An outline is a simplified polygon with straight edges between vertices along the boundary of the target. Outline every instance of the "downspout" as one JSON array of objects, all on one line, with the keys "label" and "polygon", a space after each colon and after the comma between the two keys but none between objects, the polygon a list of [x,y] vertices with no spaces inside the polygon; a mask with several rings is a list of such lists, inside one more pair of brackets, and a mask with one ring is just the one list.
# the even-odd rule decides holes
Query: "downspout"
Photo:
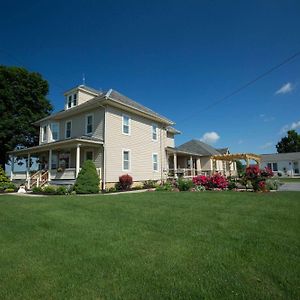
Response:
[{"label": "downspout", "polygon": [[161,183],[163,182],[163,157],[164,153],[162,151],[162,133],[164,129],[163,125],[162,127],[161,125],[160,132],[160,156],[161,154],[160,162],[160,167]]},{"label": "downspout", "polygon": [[106,132],[107,120],[106,116],[107,110],[105,106],[104,108],[104,135],[103,152],[103,180],[102,189],[105,190],[106,186]]}]

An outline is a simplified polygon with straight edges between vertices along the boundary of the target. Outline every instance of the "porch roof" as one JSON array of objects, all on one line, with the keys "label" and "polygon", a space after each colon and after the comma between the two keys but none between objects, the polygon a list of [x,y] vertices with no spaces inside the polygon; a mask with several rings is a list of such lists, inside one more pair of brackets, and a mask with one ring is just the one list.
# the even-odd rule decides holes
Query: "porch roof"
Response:
[{"label": "porch roof", "polygon": [[166,149],[169,153],[173,153],[186,155],[199,156],[197,157],[204,156],[193,152],[190,152],[177,149],[179,148],[166,147]]},{"label": "porch roof", "polygon": [[103,141],[102,140],[91,137],[85,136],[80,136],[82,137],[78,137],[64,140],[47,143],[36,146],[31,147],[12,151],[7,152],[10,154],[17,155],[15,156],[21,155],[40,152],[51,149],[53,150],[62,147],[70,146],[80,144],[83,146],[92,146],[103,145]]}]

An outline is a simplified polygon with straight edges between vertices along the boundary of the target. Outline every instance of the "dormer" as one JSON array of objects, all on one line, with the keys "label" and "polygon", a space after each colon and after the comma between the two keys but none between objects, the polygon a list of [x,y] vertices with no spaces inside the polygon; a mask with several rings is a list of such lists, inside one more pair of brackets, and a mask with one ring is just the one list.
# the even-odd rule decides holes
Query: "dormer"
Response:
[{"label": "dormer", "polygon": [[95,97],[100,96],[101,92],[91,88],[84,85],[80,85],[76,87],[69,90],[64,93],[65,99],[65,110],[67,110],[71,108],[79,105]]}]

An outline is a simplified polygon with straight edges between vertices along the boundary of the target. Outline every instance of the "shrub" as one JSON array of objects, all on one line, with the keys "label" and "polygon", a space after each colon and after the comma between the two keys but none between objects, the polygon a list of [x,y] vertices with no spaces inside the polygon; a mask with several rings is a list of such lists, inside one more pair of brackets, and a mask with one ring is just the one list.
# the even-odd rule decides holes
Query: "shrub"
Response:
[{"label": "shrub", "polygon": [[39,194],[44,192],[43,191],[42,187],[38,187],[36,186],[32,188],[32,192],[35,194]]},{"label": "shrub", "polygon": [[204,186],[206,190],[217,189],[226,189],[228,186],[228,182],[225,176],[222,175],[218,173],[215,174],[211,176],[208,176],[200,175],[193,178],[193,183],[197,186],[202,185],[200,186]]},{"label": "shrub", "polygon": [[170,182],[167,182],[163,183],[156,187],[156,191],[172,191],[174,187],[172,183]]},{"label": "shrub", "polygon": [[277,189],[281,186],[281,182],[278,180],[267,179],[266,182],[266,186],[267,190],[279,190]]},{"label": "shrub", "polygon": [[98,176],[96,168],[94,164],[91,160],[86,160],[83,165],[82,168],[79,173],[74,186],[74,190],[79,194],[85,194],[98,193],[99,191],[99,176]]},{"label": "shrub", "polygon": [[59,186],[56,190],[56,194],[59,195],[64,195],[68,194],[68,189],[64,186]]},{"label": "shrub", "polygon": [[155,188],[157,184],[157,181],[153,180],[146,180],[145,182],[144,180],[143,187],[145,189]]},{"label": "shrub", "polygon": [[179,179],[178,182],[178,187],[179,191],[189,191],[193,186],[194,185],[192,180],[186,179]]},{"label": "shrub", "polygon": [[133,190],[139,190],[143,189],[143,185],[137,185],[131,188]]},{"label": "shrub", "polygon": [[192,187],[192,191],[195,192],[202,192],[206,190],[204,186],[200,185],[196,185],[193,189]]},{"label": "shrub", "polygon": [[120,190],[124,191],[129,190],[133,182],[133,180],[131,176],[127,174],[125,175],[123,175],[119,177],[119,181],[117,185],[117,188]]},{"label": "shrub", "polygon": [[56,188],[53,186],[45,186],[43,189],[43,193],[48,194],[55,195],[56,193]]},{"label": "shrub", "polygon": [[2,192],[6,190],[7,189],[13,189],[11,190],[16,191],[17,188],[15,184],[9,181],[7,182],[0,182],[0,191]]},{"label": "shrub", "polygon": [[0,167],[0,183],[6,183],[10,182],[8,178],[5,173],[5,172],[1,166]]},{"label": "shrub", "polygon": [[265,183],[261,183],[261,182],[265,182],[267,178],[269,178],[273,176],[273,171],[266,167],[265,169],[259,169],[259,166],[257,165],[253,165],[255,166],[250,166],[246,168],[245,177],[245,179],[249,180],[251,183],[252,187],[254,191],[263,190],[265,189]]},{"label": "shrub", "polygon": [[117,191],[117,188],[116,187],[112,187],[108,189],[107,188],[106,192],[111,193],[113,193]]},{"label": "shrub", "polygon": [[8,188],[3,191],[7,193],[8,193],[16,191],[14,190],[16,189]]},{"label": "shrub", "polygon": [[228,182],[228,188],[229,190],[233,190],[233,189],[237,188],[237,185],[235,181],[231,180]]}]

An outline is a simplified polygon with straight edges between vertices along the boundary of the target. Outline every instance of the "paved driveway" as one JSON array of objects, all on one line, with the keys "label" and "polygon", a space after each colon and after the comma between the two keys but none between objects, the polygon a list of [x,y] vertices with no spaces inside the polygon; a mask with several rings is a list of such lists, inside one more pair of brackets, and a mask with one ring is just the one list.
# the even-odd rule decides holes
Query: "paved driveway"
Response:
[{"label": "paved driveway", "polygon": [[281,187],[280,185],[279,191],[300,191],[300,183],[296,183],[293,182],[289,183],[284,183]]}]

